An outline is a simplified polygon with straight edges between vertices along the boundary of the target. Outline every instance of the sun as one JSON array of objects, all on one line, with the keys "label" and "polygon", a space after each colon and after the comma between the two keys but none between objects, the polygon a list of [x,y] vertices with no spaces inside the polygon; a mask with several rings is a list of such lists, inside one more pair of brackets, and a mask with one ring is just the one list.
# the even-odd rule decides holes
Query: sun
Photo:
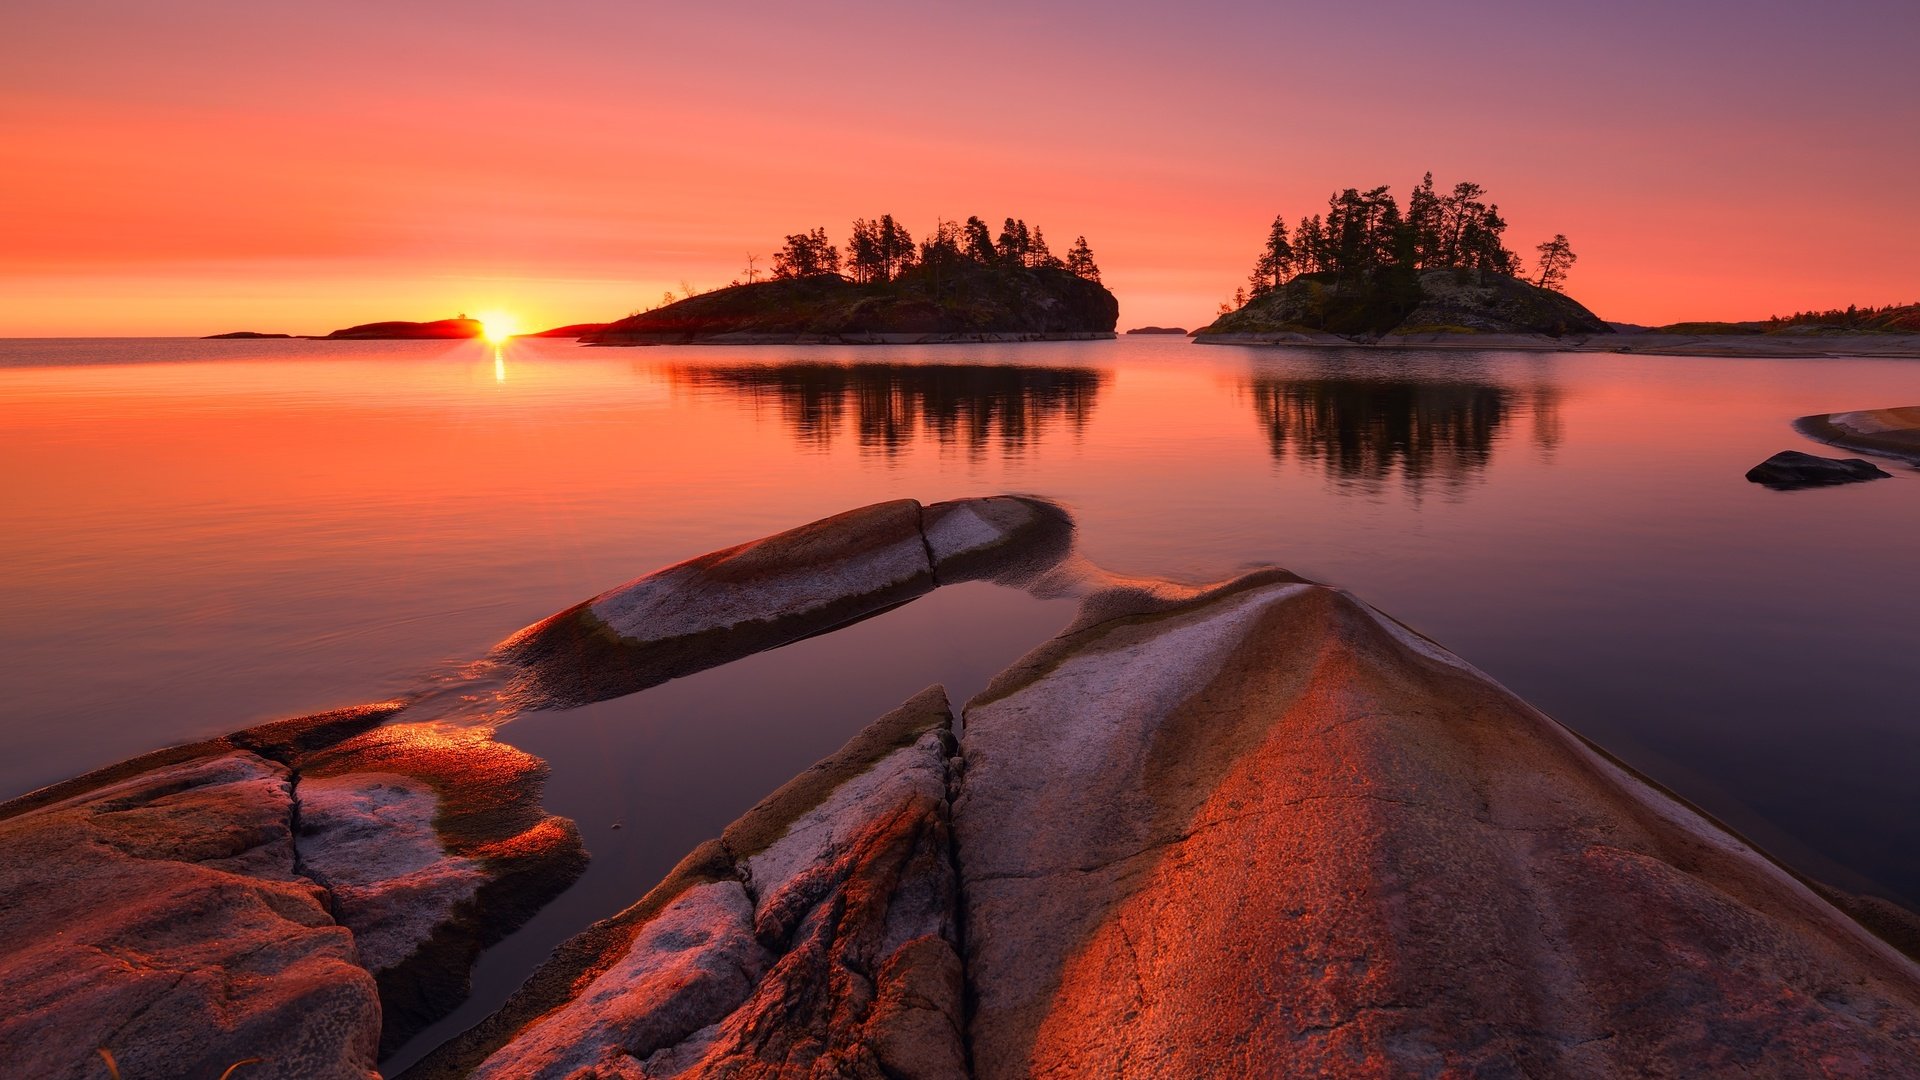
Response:
[{"label": "sun", "polygon": [[519,327],[518,319],[509,313],[499,312],[487,312],[477,316],[482,328],[482,336],[491,343],[499,344],[518,333]]}]

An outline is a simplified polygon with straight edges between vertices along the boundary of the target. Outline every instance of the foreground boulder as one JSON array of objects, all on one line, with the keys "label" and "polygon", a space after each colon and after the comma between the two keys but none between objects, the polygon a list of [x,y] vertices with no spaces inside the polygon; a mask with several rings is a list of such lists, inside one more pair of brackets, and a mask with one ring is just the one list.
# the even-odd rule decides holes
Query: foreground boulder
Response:
[{"label": "foreground boulder", "polygon": [[873,724],[845,747],[775,793],[686,860],[633,907],[567,942],[501,1011],[403,1074],[406,1080],[460,1077],[543,1080],[577,1077],[708,1076],[822,1076],[940,1080],[965,1076],[962,992],[947,798],[952,740],[946,694],[935,686]]},{"label": "foreground boulder", "polygon": [[1789,450],[1776,454],[1745,473],[1747,480],[1778,489],[1792,489],[1853,483],[1891,476],[1870,462],[1858,458],[1831,459]]},{"label": "foreground boulder", "polygon": [[1920,970],[1712,821],[1630,773],[1442,649],[1341,592],[1271,571],[1186,600],[1156,599],[1140,590],[1093,598],[1080,624],[1005,673],[966,710],[955,833],[964,909],[972,1068],[979,1077],[1524,1075],[1911,1076],[1920,1057]]},{"label": "foreground boulder", "polygon": [[867,617],[953,582],[988,577],[1005,579],[1039,572],[1059,560],[1071,546],[1072,522],[1063,509],[1038,498],[1003,496],[926,505],[905,499],[868,506],[662,569],[528,627],[503,642],[494,655],[512,669],[516,704],[529,708],[577,705],[624,695]]},{"label": "foreground boulder", "polygon": [[0,1047],[19,1076],[98,1078],[97,1047],[109,1049],[127,1078],[213,1076],[247,1058],[250,1078],[367,1078],[379,1054],[464,999],[472,957],[578,876],[585,857],[571,823],[547,815],[536,805],[543,765],[481,733],[418,724],[379,726],[401,707],[396,703],[282,722],[143,756],[0,806]]},{"label": "foreground boulder", "polygon": [[1795,426],[1802,434],[1840,447],[1893,457],[1920,465],[1920,405],[1807,416],[1796,421]]}]

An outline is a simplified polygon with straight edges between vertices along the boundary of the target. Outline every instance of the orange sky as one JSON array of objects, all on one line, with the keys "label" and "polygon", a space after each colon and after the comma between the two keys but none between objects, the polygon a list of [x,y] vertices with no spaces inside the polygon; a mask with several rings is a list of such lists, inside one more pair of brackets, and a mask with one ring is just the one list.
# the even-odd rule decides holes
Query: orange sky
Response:
[{"label": "orange sky", "polygon": [[0,17],[0,336],[319,332],[354,322],[506,309],[530,326],[612,318],[656,303],[664,289],[722,285],[787,232],[892,211],[918,234],[938,215],[1024,216],[1059,247],[1086,233],[1129,325],[1202,323],[1244,277],[1271,215],[1316,213],[1332,187],[1476,178],[1501,202],[1516,250],[1565,231],[1581,256],[1568,290],[1608,319],[1750,318],[1804,307],[1920,300],[1920,64],[1920,5],[1902,2],[1618,4],[1584,15],[1500,2],[1310,7],[1204,4],[736,5],[731,11],[581,3],[336,3],[304,9],[254,3],[15,0]]}]

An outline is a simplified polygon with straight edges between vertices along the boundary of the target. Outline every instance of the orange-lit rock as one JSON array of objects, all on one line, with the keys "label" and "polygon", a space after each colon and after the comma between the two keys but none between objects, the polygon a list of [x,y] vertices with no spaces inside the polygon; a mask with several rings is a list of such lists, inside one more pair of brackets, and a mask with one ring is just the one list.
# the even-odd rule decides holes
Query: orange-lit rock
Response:
[{"label": "orange-lit rock", "polygon": [[1796,421],[1795,426],[1805,435],[1838,446],[1900,459],[1920,465],[1920,405],[1805,416]]},{"label": "orange-lit rock", "polygon": [[962,991],[947,809],[950,718],[944,692],[935,686],[870,726],[841,750],[783,787],[693,854],[635,906],[564,944],[503,1010],[405,1073],[408,1080],[467,1076],[519,1080],[596,1076],[825,1076],[943,1080],[964,1076]]},{"label": "orange-lit rock", "polygon": [[134,759],[0,805],[0,1055],[12,1076],[96,1078],[104,1074],[96,1047],[113,1051],[126,1078],[219,1076],[232,1063],[258,1057],[245,1075],[262,1078],[364,1078],[372,1076],[377,1053],[464,998],[469,968],[480,947],[518,925],[580,872],[585,856],[571,824],[538,809],[541,763],[480,733],[420,725],[378,726],[399,708],[390,704],[272,724]]},{"label": "orange-lit rock", "polygon": [[516,699],[523,707],[566,706],[617,697],[867,617],[955,581],[999,575],[1036,573],[1064,556],[1070,544],[1072,521],[1059,507],[1035,498],[1001,496],[927,505],[903,499],[867,506],[661,569],[523,629],[501,644],[495,654],[515,671]]},{"label": "orange-lit rock", "polygon": [[363,964],[378,977],[384,1014],[383,1053],[467,998],[471,968],[480,951],[522,924],[584,871],[587,857],[573,822],[545,813],[538,798],[548,769],[539,759],[493,739],[487,730],[420,723],[380,726],[298,761],[300,814],[296,843],[303,871],[330,889],[336,918],[355,933]]},{"label": "orange-lit rock", "polygon": [[1138,590],[1092,601],[1080,624],[1005,673],[966,710],[955,834],[965,912],[972,1066],[979,1077],[1246,1076],[1914,1076],[1920,1067],[1920,970],[1723,829],[1621,767],[1450,654],[1343,593],[1271,571],[1189,600],[1159,601]]}]

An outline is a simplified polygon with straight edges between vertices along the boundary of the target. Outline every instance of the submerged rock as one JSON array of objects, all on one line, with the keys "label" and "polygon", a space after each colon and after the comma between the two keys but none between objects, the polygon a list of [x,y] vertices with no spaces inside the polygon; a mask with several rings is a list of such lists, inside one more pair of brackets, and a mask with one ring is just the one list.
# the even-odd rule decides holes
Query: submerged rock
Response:
[{"label": "submerged rock", "polygon": [[1034,573],[1058,561],[1071,545],[1072,521],[1060,507],[1036,498],[999,496],[923,506],[910,499],[871,505],[659,570],[528,627],[499,645],[495,655],[516,670],[515,693],[523,708],[576,705],[623,695],[864,618],[958,580]]},{"label": "submerged rock", "polygon": [[378,1054],[461,1001],[478,948],[514,928],[579,873],[585,856],[571,824],[538,809],[540,763],[479,733],[412,724],[378,727],[401,707],[392,703],[274,724],[138,758],[0,805],[0,1024],[0,1045],[21,1076],[97,1078],[104,1046],[128,1078],[218,1076],[229,1064],[255,1057],[249,1077],[372,1077]]},{"label": "submerged rock", "polygon": [[1852,483],[1891,476],[1870,462],[1858,458],[1831,459],[1796,451],[1788,450],[1777,453],[1745,473],[1747,480],[1778,489],[1791,489]]},{"label": "submerged rock", "polygon": [[840,751],[786,785],[690,856],[639,903],[566,943],[501,1011],[404,1073],[405,1080],[462,1077],[538,1080],[588,1076],[826,1076],[938,1080],[965,1076],[959,941],[948,828],[950,716],[944,692],[935,686],[873,724]]},{"label": "submerged rock", "polygon": [[1713,822],[1624,769],[1442,649],[1341,592],[1270,571],[1185,601],[1156,600],[1138,591],[1094,598],[1080,624],[1003,675],[967,708],[954,824],[964,910],[972,1067],[979,1077],[1245,1075],[1905,1075],[1920,1058],[1920,970]]}]

